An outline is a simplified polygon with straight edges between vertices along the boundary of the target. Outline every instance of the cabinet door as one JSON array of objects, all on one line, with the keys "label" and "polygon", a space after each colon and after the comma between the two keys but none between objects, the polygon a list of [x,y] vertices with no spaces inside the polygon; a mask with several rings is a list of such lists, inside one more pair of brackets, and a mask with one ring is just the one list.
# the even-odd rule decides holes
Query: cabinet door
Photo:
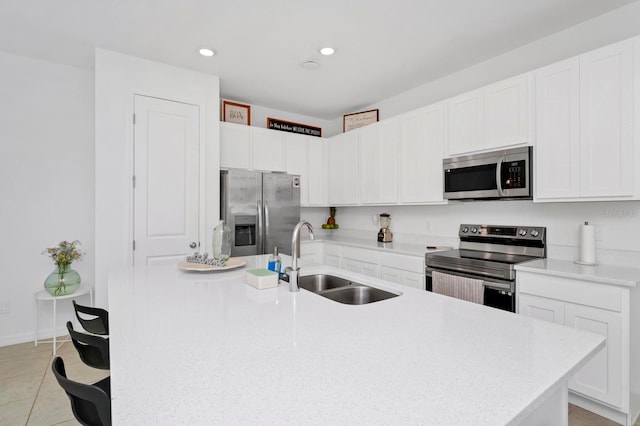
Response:
[{"label": "cabinet door", "polygon": [[308,143],[306,137],[304,136],[293,134],[285,134],[286,152],[286,169],[287,173],[301,176],[300,177],[300,200],[301,206],[305,206],[309,204],[309,177],[307,172],[308,170]]},{"label": "cabinet door", "polygon": [[442,163],[444,147],[445,106],[441,103],[403,115],[400,119],[400,136],[398,154],[398,201],[412,203],[443,202],[443,180]]},{"label": "cabinet door", "polygon": [[308,159],[308,167],[306,172],[308,193],[308,206],[327,206],[327,189],[328,185],[327,172],[327,168],[328,152],[326,139],[315,137],[306,137],[307,141]]},{"label": "cabinet door", "polygon": [[530,113],[529,82],[530,73],[499,82],[483,88],[483,128],[482,149],[488,149],[530,143],[529,117]]},{"label": "cabinet door", "polygon": [[482,148],[483,121],[482,118],[482,90],[478,90],[455,97],[449,100],[447,104],[448,116],[448,129],[447,156],[453,156],[465,153],[476,151]]},{"label": "cabinet door", "polygon": [[536,200],[578,197],[580,189],[579,158],[580,147],[579,130],[579,62],[577,57],[539,69],[535,74],[536,84],[536,146],[534,150],[534,170]]},{"label": "cabinet door", "polygon": [[633,60],[632,41],[628,40],[580,56],[580,86],[581,193],[582,197],[593,197],[632,196],[634,188],[633,153],[633,89],[632,72]]},{"label": "cabinet door", "polygon": [[596,399],[616,407],[622,407],[623,377],[623,367],[624,361],[622,343],[622,319],[620,313],[613,312],[586,306],[567,303],[565,307],[565,325],[575,328],[588,331],[606,337],[606,346],[576,373],[569,383],[569,388],[574,391]]},{"label": "cabinet door", "polygon": [[387,203],[393,203],[397,201],[397,147],[399,136],[398,119],[391,119],[369,125],[360,129],[358,139],[359,188],[360,202],[372,204]]},{"label": "cabinet door", "polygon": [[251,169],[251,130],[250,126],[240,125],[232,123],[223,123],[220,123],[220,168],[235,168],[248,170]]},{"label": "cabinet door", "polygon": [[380,266],[380,278],[384,280],[408,286],[413,288],[425,290],[425,275],[399,269]]},{"label": "cabinet door", "polygon": [[525,294],[518,294],[518,313],[538,319],[559,324],[564,324],[565,319],[564,302]]},{"label": "cabinet door", "polygon": [[353,130],[330,138],[328,144],[328,151],[330,158],[328,162],[329,182],[329,204],[334,205],[353,205],[358,204],[358,130]]},{"label": "cabinet door", "polygon": [[252,127],[253,169],[264,171],[286,171],[286,148],[284,137],[285,133],[280,131]]}]

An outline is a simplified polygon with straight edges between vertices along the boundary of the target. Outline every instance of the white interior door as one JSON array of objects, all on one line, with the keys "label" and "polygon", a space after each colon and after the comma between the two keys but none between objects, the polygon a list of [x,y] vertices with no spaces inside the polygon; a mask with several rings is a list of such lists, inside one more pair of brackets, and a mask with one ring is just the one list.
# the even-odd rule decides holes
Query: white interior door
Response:
[{"label": "white interior door", "polygon": [[178,260],[197,249],[199,232],[199,106],[135,94],[134,99],[134,249],[134,265],[139,265]]}]

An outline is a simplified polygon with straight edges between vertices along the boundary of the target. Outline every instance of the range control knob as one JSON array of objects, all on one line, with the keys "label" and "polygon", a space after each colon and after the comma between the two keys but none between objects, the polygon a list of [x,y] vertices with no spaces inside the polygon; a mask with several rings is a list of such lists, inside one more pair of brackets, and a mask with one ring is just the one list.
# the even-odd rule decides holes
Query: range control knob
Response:
[{"label": "range control knob", "polygon": [[538,231],[534,229],[534,230],[531,231],[531,235],[532,237],[536,237],[540,234],[539,233]]},{"label": "range control knob", "polygon": [[467,233],[469,230],[469,228],[465,226],[465,227],[462,228],[462,232],[465,233]]},{"label": "range control knob", "polygon": [[525,235],[526,237],[527,232],[528,231],[524,229],[520,229],[518,232],[519,235],[524,237]]},{"label": "range control knob", "polygon": [[471,230],[472,233],[477,233],[478,231],[479,230],[475,227],[472,227]]}]

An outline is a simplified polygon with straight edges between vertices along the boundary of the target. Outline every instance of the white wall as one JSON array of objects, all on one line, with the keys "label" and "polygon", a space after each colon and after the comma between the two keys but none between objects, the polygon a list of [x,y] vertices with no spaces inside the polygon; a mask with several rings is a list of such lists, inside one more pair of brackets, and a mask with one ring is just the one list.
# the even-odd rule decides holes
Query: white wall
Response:
[{"label": "white wall", "polygon": [[204,216],[200,231],[205,247],[210,246],[211,231],[219,216],[219,81],[216,77],[96,48],[95,86],[96,202],[95,240],[96,244],[95,286],[97,306],[107,307],[108,292],[107,281],[109,271],[127,266],[132,263],[132,200],[131,184],[133,143],[132,138],[133,130],[132,119],[134,94],[140,94],[189,103],[200,106],[201,144],[204,148],[201,159],[205,175],[200,197],[204,202]]},{"label": "white wall", "polygon": [[[323,137],[327,136],[331,136],[342,132],[342,121],[338,122],[337,120],[325,120],[298,114],[291,112],[283,111],[249,103],[251,107],[251,126],[266,128],[267,126],[267,118],[277,118],[283,120],[304,124],[321,128]],[[231,99],[226,99],[235,102],[237,102]]]},{"label": "white wall", "polygon": [[[471,67],[443,77],[435,81],[362,108],[361,110],[379,109],[380,121],[451,97],[555,62],[640,34],[640,2],[636,2],[544,38]],[[337,133],[327,133],[326,137],[342,132],[342,117],[338,117],[333,127]]]},{"label": "white wall", "polygon": [[[41,61],[0,52],[0,158],[2,162],[0,169],[0,200],[0,233],[2,240],[0,247],[0,301],[10,301],[12,312],[0,315],[0,346],[18,342],[33,340],[35,304],[33,294],[43,289],[43,281],[54,268],[54,263],[41,253],[45,248],[54,246],[63,240],[80,240],[87,256],[73,265],[84,281],[92,282],[94,273],[94,174],[93,169],[94,147],[93,143],[94,119],[93,73],[87,70]],[[52,336],[51,304],[40,304],[40,337]],[[73,314],[68,302],[59,306],[59,318],[71,318]],[[65,323],[60,319],[58,330],[61,335]]]},{"label": "white wall", "polygon": [[[616,202],[534,203],[530,201],[479,201],[475,202],[453,202],[448,205],[426,206],[337,207],[336,222],[340,225],[340,229],[331,233],[352,233],[357,236],[375,239],[379,226],[372,224],[372,215],[386,212],[391,214],[391,227],[395,241],[399,241],[423,244],[441,244],[458,246],[458,228],[461,223],[472,223],[494,225],[547,226],[548,257],[573,260],[578,258],[579,236],[579,225],[587,220],[597,228],[597,258],[600,263],[636,267],[640,266],[640,201]],[[310,221],[317,229],[328,217],[328,208],[302,208],[301,216]]]}]

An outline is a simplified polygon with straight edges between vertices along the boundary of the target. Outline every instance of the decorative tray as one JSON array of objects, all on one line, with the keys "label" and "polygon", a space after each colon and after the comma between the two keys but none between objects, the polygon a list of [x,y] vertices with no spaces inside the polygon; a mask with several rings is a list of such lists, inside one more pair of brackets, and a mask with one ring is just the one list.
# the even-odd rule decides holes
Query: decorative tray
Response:
[{"label": "decorative tray", "polygon": [[224,266],[217,266],[209,265],[201,263],[194,263],[183,261],[178,263],[178,267],[182,270],[186,271],[207,272],[224,271],[244,266],[246,264],[246,260],[243,260],[235,258],[229,258]]}]

